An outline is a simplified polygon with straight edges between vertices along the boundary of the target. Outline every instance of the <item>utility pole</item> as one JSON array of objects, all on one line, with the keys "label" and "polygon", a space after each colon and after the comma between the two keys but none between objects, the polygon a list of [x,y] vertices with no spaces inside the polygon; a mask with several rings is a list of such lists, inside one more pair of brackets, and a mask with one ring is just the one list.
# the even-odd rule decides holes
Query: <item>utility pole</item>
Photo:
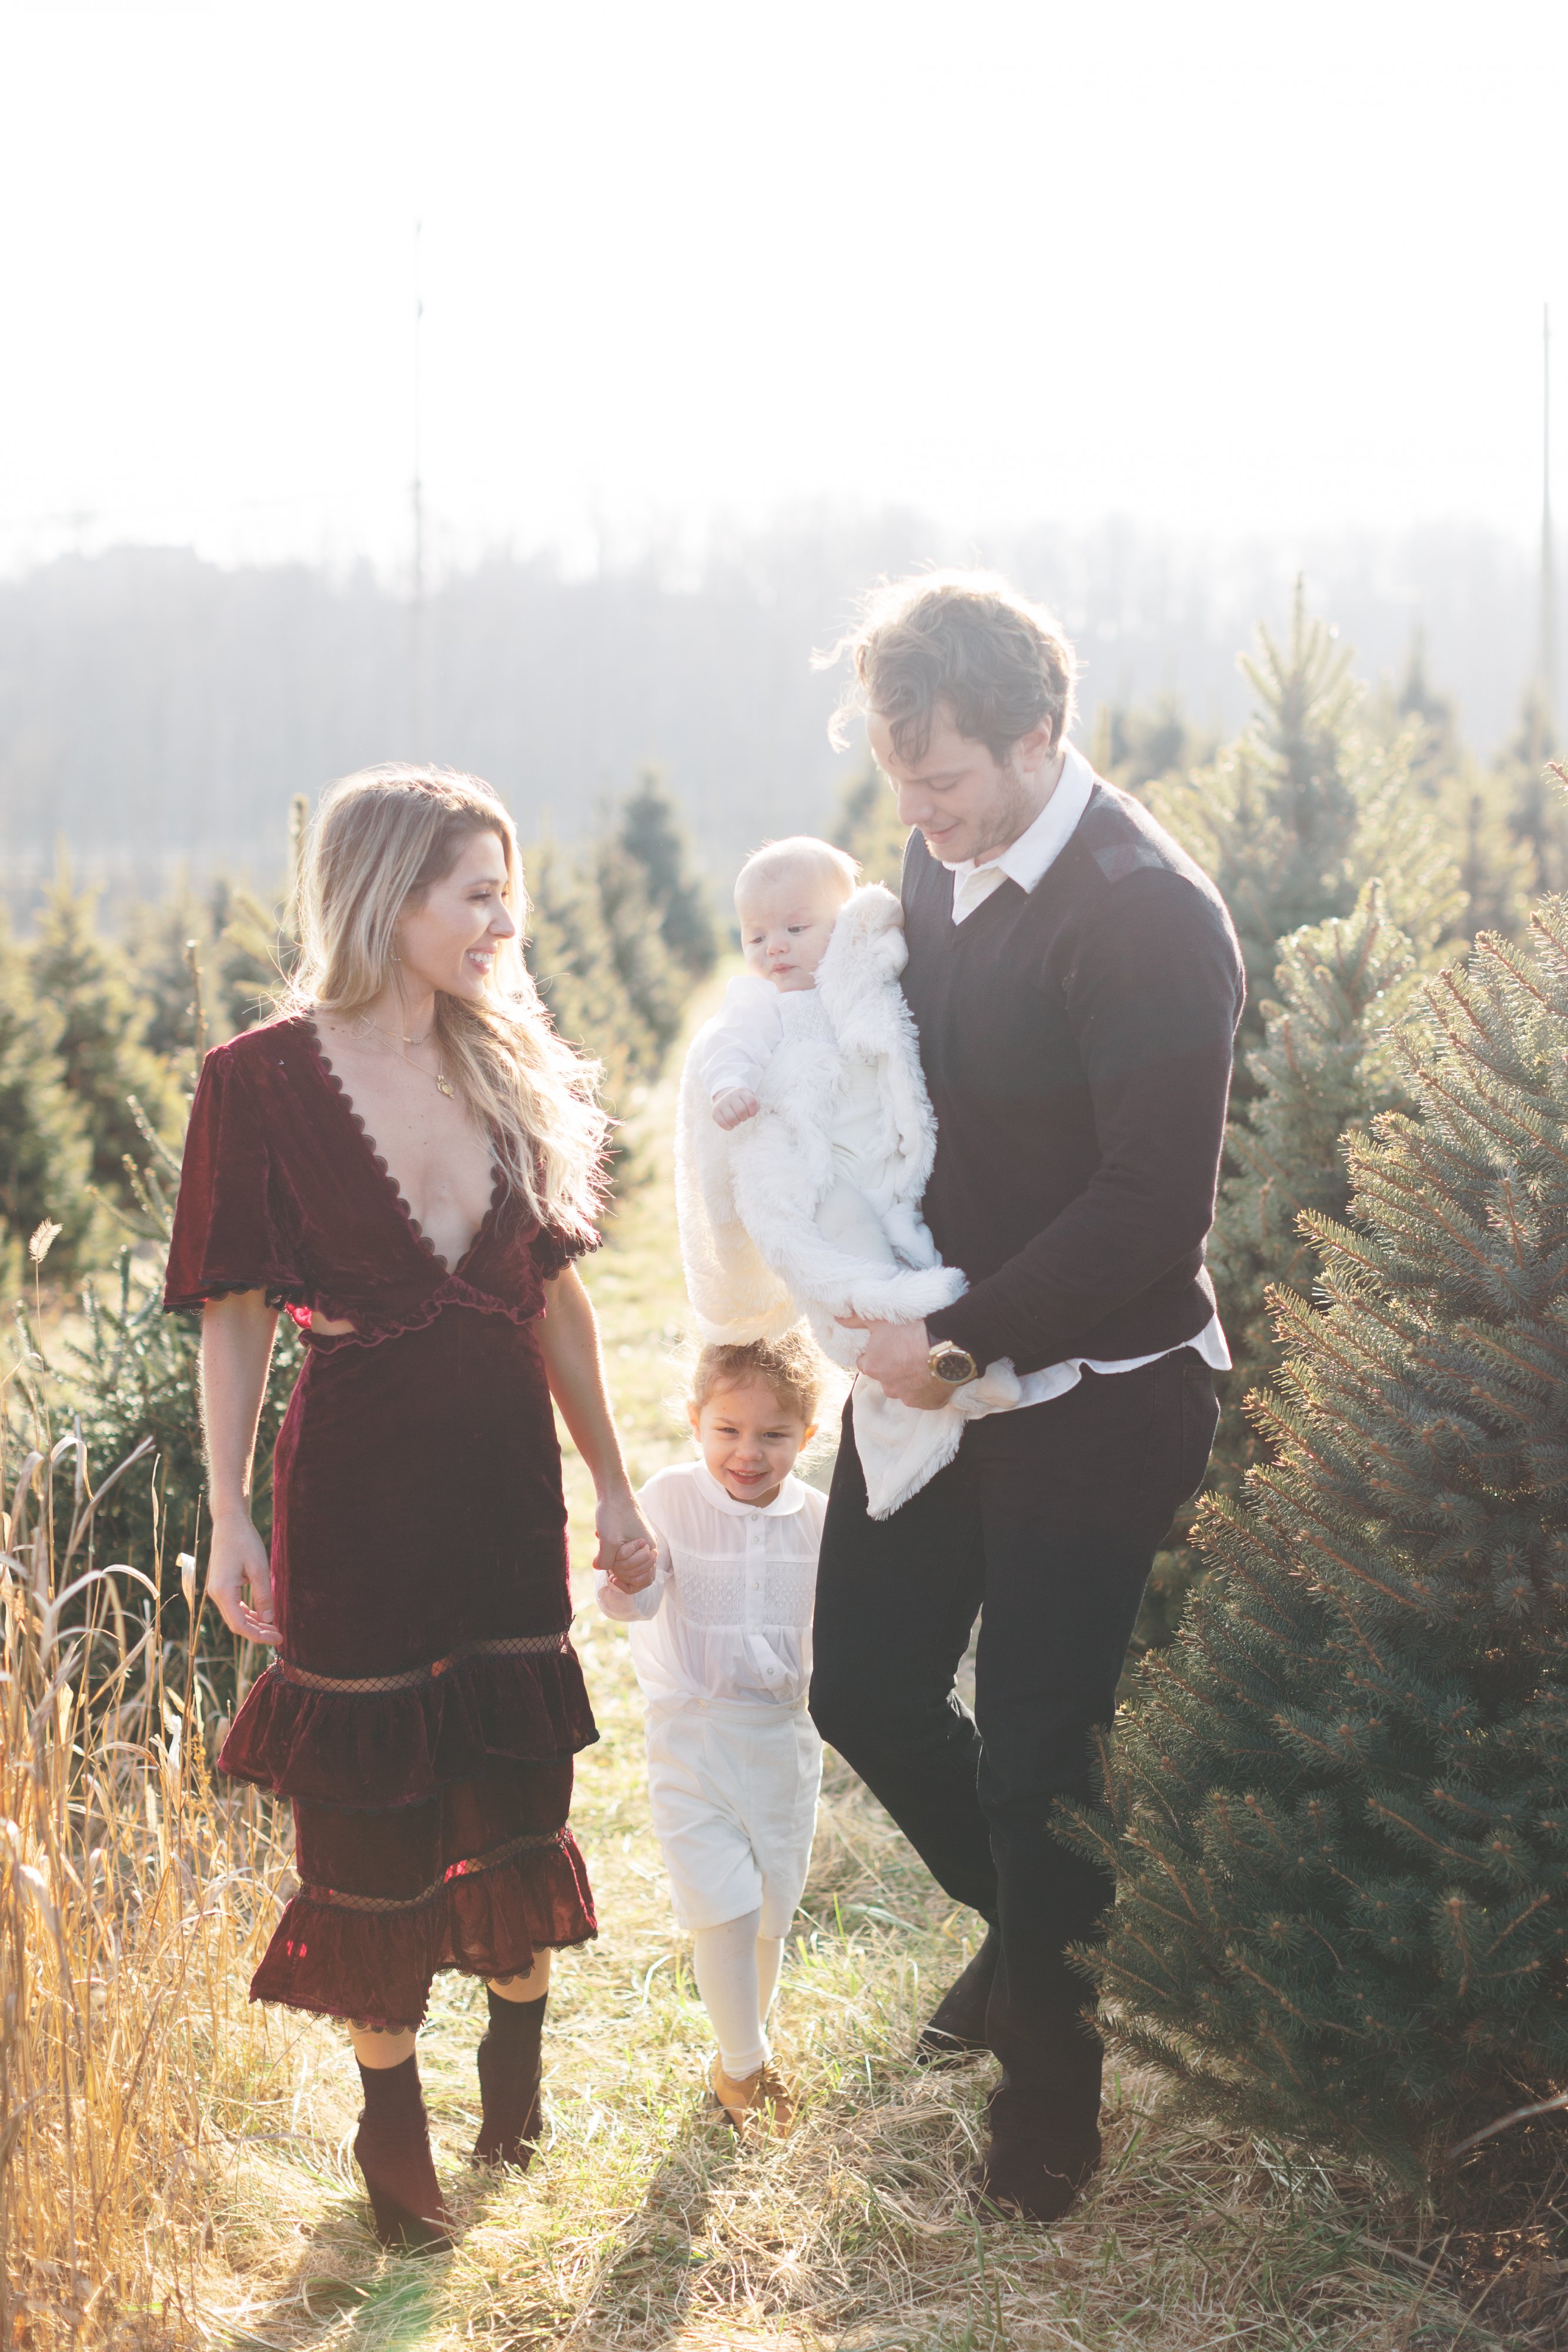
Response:
[{"label": "utility pole", "polygon": [[417,761],[423,757],[425,719],[423,688],[426,625],[421,430],[423,313],[421,267],[422,222],[415,221],[413,234],[413,473],[411,488],[412,524],[412,563],[408,664],[408,713],[409,758]]},{"label": "utility pole", "polygon": [[1544,710],[1549,725],[1556,711],[1556,667],[1557,635],[1554,550],[1551,499],[1551,336],[1549,306],[1543,306],[1542,334],[1542,496],[1540,597],[1539,681]]}]

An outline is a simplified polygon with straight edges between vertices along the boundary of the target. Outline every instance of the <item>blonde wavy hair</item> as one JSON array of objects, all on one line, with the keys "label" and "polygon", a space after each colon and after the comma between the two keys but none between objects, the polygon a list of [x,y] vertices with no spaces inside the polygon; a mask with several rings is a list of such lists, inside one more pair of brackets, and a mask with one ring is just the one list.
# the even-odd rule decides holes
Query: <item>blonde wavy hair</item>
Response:
[{"label": "blonde wavy hair", "polygon": [[597,1102],[600,1065],[578,1055],[558,1036],[522,957],[528,904],[515,827],[494,788],[476,777],[434,767],[390,764],[357,771],[329,788],[307,837],[298,895],[300,953],[285,997],[285,1011],[354,1016],[396,981],[395,936],[402,914],[453,870],[465,840],[486,831],[500,841],[506,866],[505,901],[519,926],[513,939],[498,942],[486,996],[477,1003],[438,992],[434,1021],[445,1068],[462,1099],[495,1141],[504,1179],[541,1223],[574,1239],[589,1236],[602,1200],[604,1151],[610,1122]]}]

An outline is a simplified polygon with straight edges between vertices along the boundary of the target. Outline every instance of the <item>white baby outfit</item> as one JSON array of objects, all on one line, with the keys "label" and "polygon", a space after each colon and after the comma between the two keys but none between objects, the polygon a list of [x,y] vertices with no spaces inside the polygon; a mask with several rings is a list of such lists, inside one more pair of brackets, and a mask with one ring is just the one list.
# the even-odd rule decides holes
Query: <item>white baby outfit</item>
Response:
[{"label": "white baby outfit", "polygon": [[653,1582],[633,1595],[596,1576],[597,1602],[608,1616],[629,1623],[633,1664],[647,1702],[646,1736],[652,1818],[671,1880],[675,1917],[684,1928],[705,1930],[759,1910],[761,1937],[782,1938],[799,1905],[809,1868],[821,1769],[821,1743],[807,1712],[816,1565],[827,1498],[791,1475],[766,1507],[737,1502],[699,1461],[664,1469],[646,1483],[638,1500],[660,1543]]},{"label": "white baby outfit", "polygon": [[[961,1271],[943,1266],[918,1211],[935,1153],[935,1121],[921,1070],[917,1033],[898,981],[907,957],[898,900],[874,884],[853,892],[838,919],[811,989],[781,992],[755,976],[731,982],[723,1012],[696,1034],[683,1078],[676,1142],[676,1200],[688,1296],[704,1341],[737,1343],[779,1334],[806,1313],[822,1348],[839,1362],[852,1367],[864,1336],[838,1326],[840,1314],[888,1322],[921,1321],[954,1301],[967,1286]],[[856,1381],[852,1410],[872,1517],[890,1515],[955,1455],[968,1419],[1018,1403],[1019,1379],[1004,1359],[936,1411],[905,1407],[871,1381]],[[712,1118],[713,1098],[737,1085],[758,1095],[758,1114],[727,1132]]]}]

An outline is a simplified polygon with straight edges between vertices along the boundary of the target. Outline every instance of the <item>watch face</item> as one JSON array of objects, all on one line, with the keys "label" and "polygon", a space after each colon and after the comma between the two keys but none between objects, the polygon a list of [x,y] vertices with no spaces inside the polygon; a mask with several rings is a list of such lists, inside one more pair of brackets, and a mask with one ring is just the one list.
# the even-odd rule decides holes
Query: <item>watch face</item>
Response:
[{"label": "watch face", "polygon": [[953,1385],[962,1384],[976,1376],[977,1367],[968,1352],[955,1344],[948,1344],[932,1357],[932,1368],[936,1377]]}]

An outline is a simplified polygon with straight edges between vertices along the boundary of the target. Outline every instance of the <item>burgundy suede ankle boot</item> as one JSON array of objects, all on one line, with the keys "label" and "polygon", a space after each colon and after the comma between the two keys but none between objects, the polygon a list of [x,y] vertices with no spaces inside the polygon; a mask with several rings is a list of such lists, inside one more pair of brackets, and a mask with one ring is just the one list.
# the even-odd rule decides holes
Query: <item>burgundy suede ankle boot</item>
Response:
[{"label": "burgundy suede ankle boot", "polygon": [[482,2099],[482,2126],[473,2152],[476,2164],[527,2168],[538,2144],[540,2128],[541,2036],[549,1992],[532,2000],[512,2001],[488,1990],[489,2025],[476,2050]]},{"label": "burgundy suede ankle boot", "polygon": [[367,2184],[378,2239],[383,2246],[430,2254],[451,2249],[449,2222],[435,2174],[415,2054],[400,2064],[383,2069],[360,2067],[365,2100],[354,2142],[354,2153]]}]

